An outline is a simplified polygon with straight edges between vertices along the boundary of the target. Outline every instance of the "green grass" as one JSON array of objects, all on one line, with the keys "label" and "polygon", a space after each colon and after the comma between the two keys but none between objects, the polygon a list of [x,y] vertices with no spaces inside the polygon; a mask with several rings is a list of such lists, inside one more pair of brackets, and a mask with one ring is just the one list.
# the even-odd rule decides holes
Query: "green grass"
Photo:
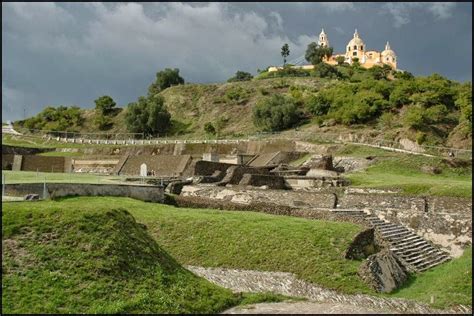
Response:
[{"label": "green grass", "polygon": [[28,203],[4,203],[4,209],[13,211],[22,208],[32,211],[46,208],[50,210],[69,209],[104,210],[121,207],[127,209],[139,221],[146,224],[149,232],[164,249],[182,264],[203,266],[291,272],[303,279],[330,288],[349,293],[363,292],[374,293],[357,277],[357,270],[361,262],[344,259],[342,255],[354,236],[361,230],[359,226],[349,223],[328,222],[250,212],[233,212],[213,210],[180,209],[166,205],[147,203],[126,198],[92,197],[90,198],[69,198],[59,202],[55,201]]},{"label": "green grass", "polygon": [[284,296],[266,293],[237,295],[196,276],[177,263],[128,212],[122,209],[98,209],[77,207],[72,208],[64,203],[39,203],[31,208],[28,204],[6,205],[2,212],[2,313],[216,313],[235,305],[266,301],[282,301]]},{"label": "green grass", "polygon": [[455,302],[466,305],[472,305],[472,246],[465,250],[462,256],[444,264],[433,268],[417,276],[411,277],[406,286],[393,293],[392,296],[397,297],[413,299],[427,303],[430,303],[432,295],[434,298],[433,306],[439,308],[451,305]]},{"label": "green grass", "polygon": [[117,183],[125,181],[125,176],[112,176],[88,174],[72,173],[57,173],[41,172],[19,171],[14,171],[2,170],[2,175],[5,175],[5,184],[22,183],[36,183],[43,182],[46,178],[46,182],[63,183]]},{"label": "green grass", "polygon": [[[12,203],[3,203],[3,238],[24,231],[28,232],[37,212],[51,214],[49,221],[42,224],[46,228],[57,223],[57,219],[68,214],[95,212],[94,214],[106,214],[109,209],[123,208],[129,211],[139,222],[147,225],[147,231],[162,248],[167,253],[181,264],[200,266],[291,272],[296,274],[298,278],[346,293],[365,293],[373,295],[379,295],[363,283],[357,275],[357,270],[362,261],[345,260],[341,255],[354,236],[362,228],[350,223],[329,222],[249,212],[178,208],[167,205],[147,203],[127,198],[99,197],[74,197],[55,201]],[[457,304],[467,304],[472,294],[472,275],[471,271],[472,259],[470,248],[461,258],[451,261],[411,278],[409,283],[402,289],[392,294],[382,294],[389,297],[401,297],[429,303],[430,295],[435,295],[435,307],[445,308]],[[252,297],[242,300],[240,304],[257,300],[278,300],[283,298],[261,293],[261,296]],[[12,220],[16,225],[4,225]]]},{"label": "green grass", "polygon": [[[453,168],[444,163],[441,158],[412,155],[408,155],[399,153],[391,153],[381,150],[381,153],[377,153],[379,149],[361,146],[356,146],[359,148],[347,147],[341,150],[338,154],[349,154],[353,156],[377,156],[378,161],[365,170],[349,173],[344,175],[352,181],[352,186],[358,187],[375,188],[400,188],[404,194],[464,197],[472,197],[472,167],[457,168]],[[442,173],[437,175],[428,174],[421,171],[423,165],[436,166],[442,169]]]}]

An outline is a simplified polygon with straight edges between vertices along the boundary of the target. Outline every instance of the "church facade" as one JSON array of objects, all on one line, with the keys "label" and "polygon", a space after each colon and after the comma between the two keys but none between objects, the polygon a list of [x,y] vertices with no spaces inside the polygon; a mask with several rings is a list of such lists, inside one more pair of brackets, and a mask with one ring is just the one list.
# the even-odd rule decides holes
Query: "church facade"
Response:
[{"label": "church facade", "polygon": [[[370,68],[374,66],[382,66],[385,64],[390,66],[394,69],[397,69],[397,57],[395,53],[391,48],[388,41],[386,44],[384,50],[380,52],[375,50],[371,50],[367,48],[364,42],[360,37],[356,29],[352,39],[348,43],[345,48],[345,52],[332,55],[331,57],[322,59],[324,62],[331,65],[337,65],[337,57],[343,57],[345,62],[349,64],[353,63],[355,58],[357,58],[361,66],[365,68]],[[323,46],[330,47],[330,46],[328,37],[323,28],[319,36],[318,45]],[[300,66],[294,66],[295,68],[306,69],[313,69],[314,65],[304,65]],[[269,67],[268,71],[276,71],[283,68],[281,67]]]}]

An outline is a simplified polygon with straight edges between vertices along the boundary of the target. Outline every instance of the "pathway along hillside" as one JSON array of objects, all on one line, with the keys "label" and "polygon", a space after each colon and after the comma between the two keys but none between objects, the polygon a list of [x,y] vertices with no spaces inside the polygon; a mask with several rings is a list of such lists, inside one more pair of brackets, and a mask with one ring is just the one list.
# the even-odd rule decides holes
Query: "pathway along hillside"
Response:
[{"label": "pathway along hillside", "polygon": [[[218,268],[208,268],[192,266],[185,267],[197,275],[205,278],[213,283],[232,290],[234,292],[272,292],[288,296],[301,297],[308,299],[312,303],[324,304],[312,306],[311,304],[279,305],[264,304],[261,311],[276,313],[297,313],[306,312],[315,313],[321,311],[315,310],[308,310],[308,308],[314,308],[330,307],[334,312],[349,313],[357,312],[362,313],[411,313],[432,314],[455,313],[471,313],[472,307],[460,305],[447,310],[438,310],[417,302],[398,298],[383,298],[360,294],[352,295],[342,294],[332,290],[326,289],[298,279],[292,273],[280,272],[271,272]],[[241,308],[233,308],[223,313],[238,313],[245,312]],[[258,306],[256,310],[252,309],[251,314],[259,311]]]}]

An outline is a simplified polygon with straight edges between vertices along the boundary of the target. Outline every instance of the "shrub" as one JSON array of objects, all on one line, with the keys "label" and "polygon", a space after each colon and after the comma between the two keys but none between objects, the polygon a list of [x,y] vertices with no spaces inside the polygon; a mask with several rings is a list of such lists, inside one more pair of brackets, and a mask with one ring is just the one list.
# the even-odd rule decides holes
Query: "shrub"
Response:
[{"label": "shrub", "polygon": [[312,73],[313,76],[321,78],[337,78],[341,77],[341,75],[337,69],[336,67],[330,65],[323,62],[316,65],[314,70]]},{"label": "shrub", "polygon": [[385,112],[379,117],[378,122],[379,127],[383,129],[390,129],[394,127],[395,125],[395,121],[396,117],[395,114],[394,114],[390,112]]},{"label": "shrub", "polygon": [[330,101],[321,93],[319,93],[311,96],[306,100],[305,105],[306,110],[312,114],[312,115],[319,116],[326,115],[330,107]]},{"label": "shrub", "polygon": [[259,101],[253,110],[253,119],[254,125],[264,131],[280,131],[291,127],[295,125],[299,122],[301,115],[293,99],[292,98],[280,95],[273,95],[272,97],[263,99]]},{"label": "shrub", "polygon": [[237,71],[234,77],[231,78],[227,80],[227,82],[244,81],[248,81],[252,79],[253,77],[250,73],[241,71]]},{"label": "shrub", "polygon": [[424,127],[425,123],[425,119],[423,113],[424,109],[418,106],[409,106],[405,112],[402,119],[405,126],[409,128],[419,129]]},{"label": "shrub", "polygon": [[422,144],[426,141],[426,134],[422,132],[417,132],[416,136],[416,140],[417,144],[421,145]]},{"label": "shrub", "polygon": [[204,126],[204,131],[209,134],[214,135],[216,134],[216,130],[212,123],[211,122],[207,122]]},{"label": "shrub", "polygon": [[225,97],[227,101],[234,102],[239,104],[243,104],[247,102],[248,100],[249,95],[249,91],[248,91],[243,88],[239,86],[235,86],[237,87],[232,87],[226,90]]}]

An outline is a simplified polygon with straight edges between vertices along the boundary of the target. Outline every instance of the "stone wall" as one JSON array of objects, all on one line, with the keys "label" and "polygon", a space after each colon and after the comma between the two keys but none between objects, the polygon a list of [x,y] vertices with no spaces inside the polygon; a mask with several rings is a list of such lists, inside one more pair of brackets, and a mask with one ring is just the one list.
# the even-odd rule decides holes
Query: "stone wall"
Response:
[{"label": "stone wall", "polygon": [[185,197],[199,197],[205,200],[213,200],[224,203],[230,203],[244,205],[249,205],[255,203],[271,203],[286,207],[296,208],[290,213],[297,217],[299,212],[302,217],[310,218],[317,209],[329,209],[335,208],[340,209],[362,209],[382,219],[398,224],[402,224],[424,238],[434,243],[455,257],[461,256],[464,246],[472,243],[472,201],[468,199],[444,197],[426,197],[402,196],[397,194],[351,193],[344,194],[340,192],[336,195],[337,190],[326,188],[318,191],[264,190],[256,188],[252,189],[232,186],[221,187],[209,186],[185,186],[181,194]]},{"label": "stone wall", "polygon": [[140,175],[140,168],[141,164],[145,163],[149,172],[153,170],[157,176],[177,176],[181,175],[191,160],[191,155],[141,155],[139,156],[129,156],[120,171],[120,175],[133,175],[135,176]]},{"label": "stone wall", "polygon": [[260,186],[264,186],[270,189],[286,189],[285,181],[283,177],[279,176],[272,175],[252,174],[244,174],[239,184],[240,185]]},{"label": "stone wall", "polygon": [[219,200],[241,204],[249,204],[253,202],[269,203],[298,208],[332,208],[335,206],[336,198],[335,194],[327,193],[302,192],[283,190],[269,190],[232,187],[201,186],[191,185],[193,186],[184,186],[181,195],[185,197],[187,196],[194,197],[201,197],[215,200]]},{"label": "stone wall", "polygon": [[369,212],[381,218],[394,223],[401,224],[415,231],[417,234],[439,246],[455,257],[462,255],[463,248],[467,245],[472,244],[472,200],[463,198],[449,197],[425,197],[403,196],[395,194],[346,194],[339,197],[337,208],[354,208],[365,209]]},{"label": "stone wall", "polygon": [[425,206],[425,199],[421,197],[412,197],[402,196],[387,194],[346,194],[338,198],[338,208],[393,208],[402,209],[406,211],[415,211],[424,210]]},{"label": "stone wall", "polygon": [[14,154],[2,154],[2,170],[12,170]]},{"label": "stone wall", "polygon": [[66,158],[64,157],[60,157],[29,155],[23,155],[21,170],[24,171],[30,171],[51,172],[65,172]]},{"label": "stone wall", "polygon": [[[160,186],[150,186],[107,184],[78,184],[56,183],[46,183],[46,187],[49,195],[52,198],[56,198],[66,196],[112,196],[129,197],[140,200],[150,202],[164,202],[164,189]],[[43,183],[30,183],[26,184],[11,184],[5,185],[5,191],[6,195],[17,196],[23,196],[29,194],[37,194],[41,197],[43,197]]]},{"label": "stone wall", "polygon": [[217,170],[224,172],[230,167],[236,165],[226,163],[214,162],[201,160],[196,162],[194,168],[194,173],[192,173],[196,176],[211,176]]}]

